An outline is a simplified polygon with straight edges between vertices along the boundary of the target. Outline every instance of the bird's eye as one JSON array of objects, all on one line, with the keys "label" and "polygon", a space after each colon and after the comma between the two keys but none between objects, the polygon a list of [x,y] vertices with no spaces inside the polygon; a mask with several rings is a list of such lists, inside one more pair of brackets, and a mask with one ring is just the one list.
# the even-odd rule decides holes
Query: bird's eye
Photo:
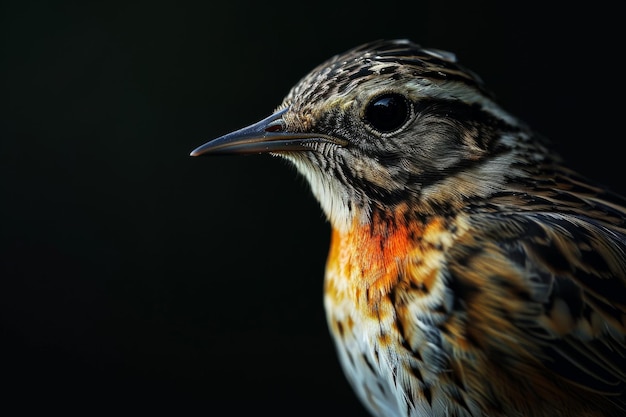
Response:
[{"label": "bird's eye", "polygon": [[370,102],[365,110],[365,121],[372,126],[376,130],[382,133],[387,133],[395,131],[402,127],[408,120],[410,113],[410,104],[404,96],[398,94],[392,93],[379,96],[374,99]]}]

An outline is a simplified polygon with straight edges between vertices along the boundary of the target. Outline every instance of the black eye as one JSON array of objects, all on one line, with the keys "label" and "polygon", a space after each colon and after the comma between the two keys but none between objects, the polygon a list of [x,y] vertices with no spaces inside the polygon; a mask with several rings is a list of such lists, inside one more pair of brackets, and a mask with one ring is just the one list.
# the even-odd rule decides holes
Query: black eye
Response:
[{"label": "black eye", "polygon": [[365,120],[375,129],[382,133],[386,133],[394,131],[400,128],[406,123],[410,113],[409,103],[407,99],[401,95],[397,94],[385,94],[377,97],[369,103],[365,111]]}]

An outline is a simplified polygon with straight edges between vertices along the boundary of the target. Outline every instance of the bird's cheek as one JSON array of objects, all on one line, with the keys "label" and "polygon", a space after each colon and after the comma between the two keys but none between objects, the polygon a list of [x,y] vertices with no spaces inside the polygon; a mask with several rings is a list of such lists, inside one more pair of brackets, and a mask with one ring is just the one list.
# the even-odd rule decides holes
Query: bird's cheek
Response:
[{"label": "bird's cheek", "polygon": [[377,162],[375,161],[356,160],[353,166],[356,178],[366,182],[367,183],[379,188],[387,188],[393,183],[393,179],[389,170],[386,169]]}]

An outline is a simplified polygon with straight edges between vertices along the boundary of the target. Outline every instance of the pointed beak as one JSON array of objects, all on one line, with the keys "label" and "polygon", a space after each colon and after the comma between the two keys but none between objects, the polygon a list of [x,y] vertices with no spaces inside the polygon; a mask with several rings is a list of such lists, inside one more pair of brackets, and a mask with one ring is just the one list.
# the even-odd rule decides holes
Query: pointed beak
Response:
[{"label": "pointed beak", "polygon": [[285,108],[256,123],[208,142],[191,151],[190,156],[199,156],[219,154],[246,154],[257,153],[305,151],[314,149],[315,145],[323,142],[343,146],[347,145],[347,141],[326,135],[313,133],[293,132],[288,132],[283,116],[290,108]]}]

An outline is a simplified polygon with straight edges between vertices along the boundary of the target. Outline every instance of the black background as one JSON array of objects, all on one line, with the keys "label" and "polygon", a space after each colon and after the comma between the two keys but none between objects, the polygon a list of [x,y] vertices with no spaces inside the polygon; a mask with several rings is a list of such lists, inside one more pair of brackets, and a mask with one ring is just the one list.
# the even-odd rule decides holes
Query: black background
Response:
[{"label": "black background", "polygon": [[322,303],[322,279],[330,229],[304,181],[285,162],[268,156],[191,158],[187,154],[203,142],[267,116],[296,81],[320,62],[359,43],[381,38],[409,38],[426,46],[455,51],[460,61],[480,74],[506,108],[552,139],[575,168],[624,193],[623,169],[624,73],[624,5],[600,1],[556,8],[523,2],[401,2],[395,1],[317,2],[43,2],[11,1],[0,4],[0,58],[2,110],[0,117],[0,327],[2,406],[24,411],[49,410],[91,416],[100,412],[155,414],[245,415],[253,412],[274,415],[365,415],[341,374],[325,324]]}]

